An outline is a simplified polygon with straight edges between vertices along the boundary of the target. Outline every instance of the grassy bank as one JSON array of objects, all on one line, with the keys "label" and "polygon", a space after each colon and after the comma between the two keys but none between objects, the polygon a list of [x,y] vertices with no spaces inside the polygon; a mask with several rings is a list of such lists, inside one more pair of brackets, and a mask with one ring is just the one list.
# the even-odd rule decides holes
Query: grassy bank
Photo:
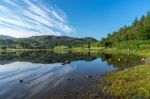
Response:
[{"label": "grassy bank", "polygon": [[146,65],[142,65],[135,67],[131,68],[121,71],[110,73],[107,74],[104,79],[101,83],[102,84],[100,84],[103,89],[103,91],[109,94],[114,96],[123,98],[124,99],[149,99],[150,97],[150,64],[144,64]]}]

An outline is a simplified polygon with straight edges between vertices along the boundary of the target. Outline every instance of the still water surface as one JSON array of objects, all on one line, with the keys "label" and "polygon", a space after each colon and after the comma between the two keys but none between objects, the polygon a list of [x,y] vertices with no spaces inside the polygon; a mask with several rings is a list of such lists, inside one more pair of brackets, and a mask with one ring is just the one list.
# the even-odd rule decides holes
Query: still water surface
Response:
[{"label": "still water surface", "polygon": [[[96,79],[101,76],[107,72],[108,72],[120,69],[118,67],[123,65],[121,63],[117,63],[118,66],[115,66],[116,62],[111,62],[107,61],[106,57],[112,57],[112,55],[102,55],[98,53],[94,54],[88,53],[89,54],[77,53],[65,53],[61,54],[50,52],[14,52],[12,53],[1,53],[0,56],[0,99],[62,99],[68,96],[68,97],[72,98],[74,94],[76,96],[83,93],[87,90],[94,86],[95,80]],[[64,61],[71,61],[71,63],[67,64],[63,64]],[[124,63],[126,62],[121,62]],[[70,98],[65,98],[68,99]]]}]

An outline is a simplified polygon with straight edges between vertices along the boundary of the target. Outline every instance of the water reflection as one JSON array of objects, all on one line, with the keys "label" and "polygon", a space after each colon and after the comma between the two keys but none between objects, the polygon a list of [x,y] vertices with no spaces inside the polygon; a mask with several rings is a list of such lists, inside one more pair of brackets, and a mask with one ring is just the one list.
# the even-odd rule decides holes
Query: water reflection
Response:
[{"label": "water reflection", "polygon": [[[62,64],[56,64],[44,65],[43,67],[43,64],[34,64],[26,62],[15,62],[13,63],[1,66],[0,71],[0,97],[4,99],[13,99],[15,96],[15,99],[24,99],[21,97],[26,97],[26,99],[28,99],[35,95],[45,91],[49,89],[51,89],[58,85],[62,80],[64,80],[65,75],[66,75],[74,69],[73,67],[63,66],[60,65]],[[18,81],[23,80],[22,84]]]},{"label": "water reflection", "polygon": [[29,62],[36,63],[44,63],[42,64],[54,63],[63,62],[67,60],[73,61],[82,60],[90,61],[95,59],[98,58],[94,55],[90,55],[89,53],[74,53],[70,52],[66,53],[57,53],[53,52],[39,51],[32,51],[34,52],[30,51],[31,52],[25,51],[27,52],[14,52],[4,53],[0,53],[0,64],[5,64],[17,61]]},{"label": "water reflection", "polygon": [[111,54],[105,53],[101,53],[100,55],[99,53],[99,57],[103,60],[101,61],[108,61],[106,62],[110,65],[112,65],[120,69],[122,69],[134,66],[141,64],[143,64],[143,62],[141,60],[143,57],[132,54],[128,54],[120,53],[121,54],[117,53]]},{"label": "water reflection", "polygon": [[[70,99],[74,98],[79,99],[80,95],[86,90],[92,88],[95,82],[94,79],[107,72],[112,71],[119,69],[118,67],[125,66],[124,62],[119,62],[115,61],[118,57],[117,56],[121,57],[121,60],[123,60],[123,56],[121,55],[111,55],[104,53],[73,53],[71,52],[67,53],[63,53],[45,52],[39,51],[41,52],[18,52],[4,53],[0,53],[0,99],[65,99]],[[69,64],[62,65],[62,61],[63,62],[68,60],[72,62]],[[139,59],[141,58],[134,58],[129,57],[128,59],[134,61]],[[92,76],[92,78],[88,78],[87,74]],[[70,98],[65,98],[68,97]]]}]

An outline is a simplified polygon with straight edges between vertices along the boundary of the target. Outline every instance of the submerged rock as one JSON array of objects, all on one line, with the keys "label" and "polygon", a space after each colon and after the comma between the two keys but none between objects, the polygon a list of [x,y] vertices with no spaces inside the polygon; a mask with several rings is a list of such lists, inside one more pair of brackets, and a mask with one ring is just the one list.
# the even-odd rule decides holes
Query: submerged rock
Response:
[{"label": "submerged rock", "polygon": [[67,80],[74,80],[74,78],[67,78]]},{"label": "submerged rock", "polygon": [[22,80],[18,81],[21,83],[24,81]]},{"label": "submerged rock", "polygon": [[86,75],[86,78],[93,78],[93,76],[91,75]]},{"label": "submerged rock", "polygon": [[70,61],[66,61],[62,63],[62,65],[69,64],[72,62]]},{"label": "submerged rock", "polygon": [[71,63],[71,61],[65,61],[66,65],[67,64]]}]

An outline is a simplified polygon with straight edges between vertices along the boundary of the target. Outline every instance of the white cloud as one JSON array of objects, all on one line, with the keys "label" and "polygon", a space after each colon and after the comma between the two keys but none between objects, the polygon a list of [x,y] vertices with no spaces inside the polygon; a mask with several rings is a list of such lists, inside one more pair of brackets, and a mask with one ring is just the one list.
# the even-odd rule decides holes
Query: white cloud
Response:
[{"label": "white cloud", "polygon": [[[56,7],[50,3],[48,3],[49,5],[47,6],[41,2],[42,0],[3,0],[3,2],[0,2],[0,12],[1,10],[0,17],[0,34],[7,35],[15,37],[26,37],[38,35],[61,35],[61,33],[70,33],[74,31],[74,29],[70,26],[67,23],[67,19],[65,13],[61,10]],[[49,2],[49,0],[46,1]]]},{"label": "white cloud", "polygon": [[[7,29],[9,28],[0,28],[0,31],[2,31],[0,34],[3,35],[7,35],[18,38],[23,37],[37,36],[44,35],[55,35],[59,36],[61,34],[59,32],[55,32],[51,30],[44,30],[39,32],[36,32],[32,31],[28,32],[25,30],[21,29],[17,29],[13,28],[15,29],[11,28]],[[48,31],[50,32],[50,34],[47,32]]]}]

